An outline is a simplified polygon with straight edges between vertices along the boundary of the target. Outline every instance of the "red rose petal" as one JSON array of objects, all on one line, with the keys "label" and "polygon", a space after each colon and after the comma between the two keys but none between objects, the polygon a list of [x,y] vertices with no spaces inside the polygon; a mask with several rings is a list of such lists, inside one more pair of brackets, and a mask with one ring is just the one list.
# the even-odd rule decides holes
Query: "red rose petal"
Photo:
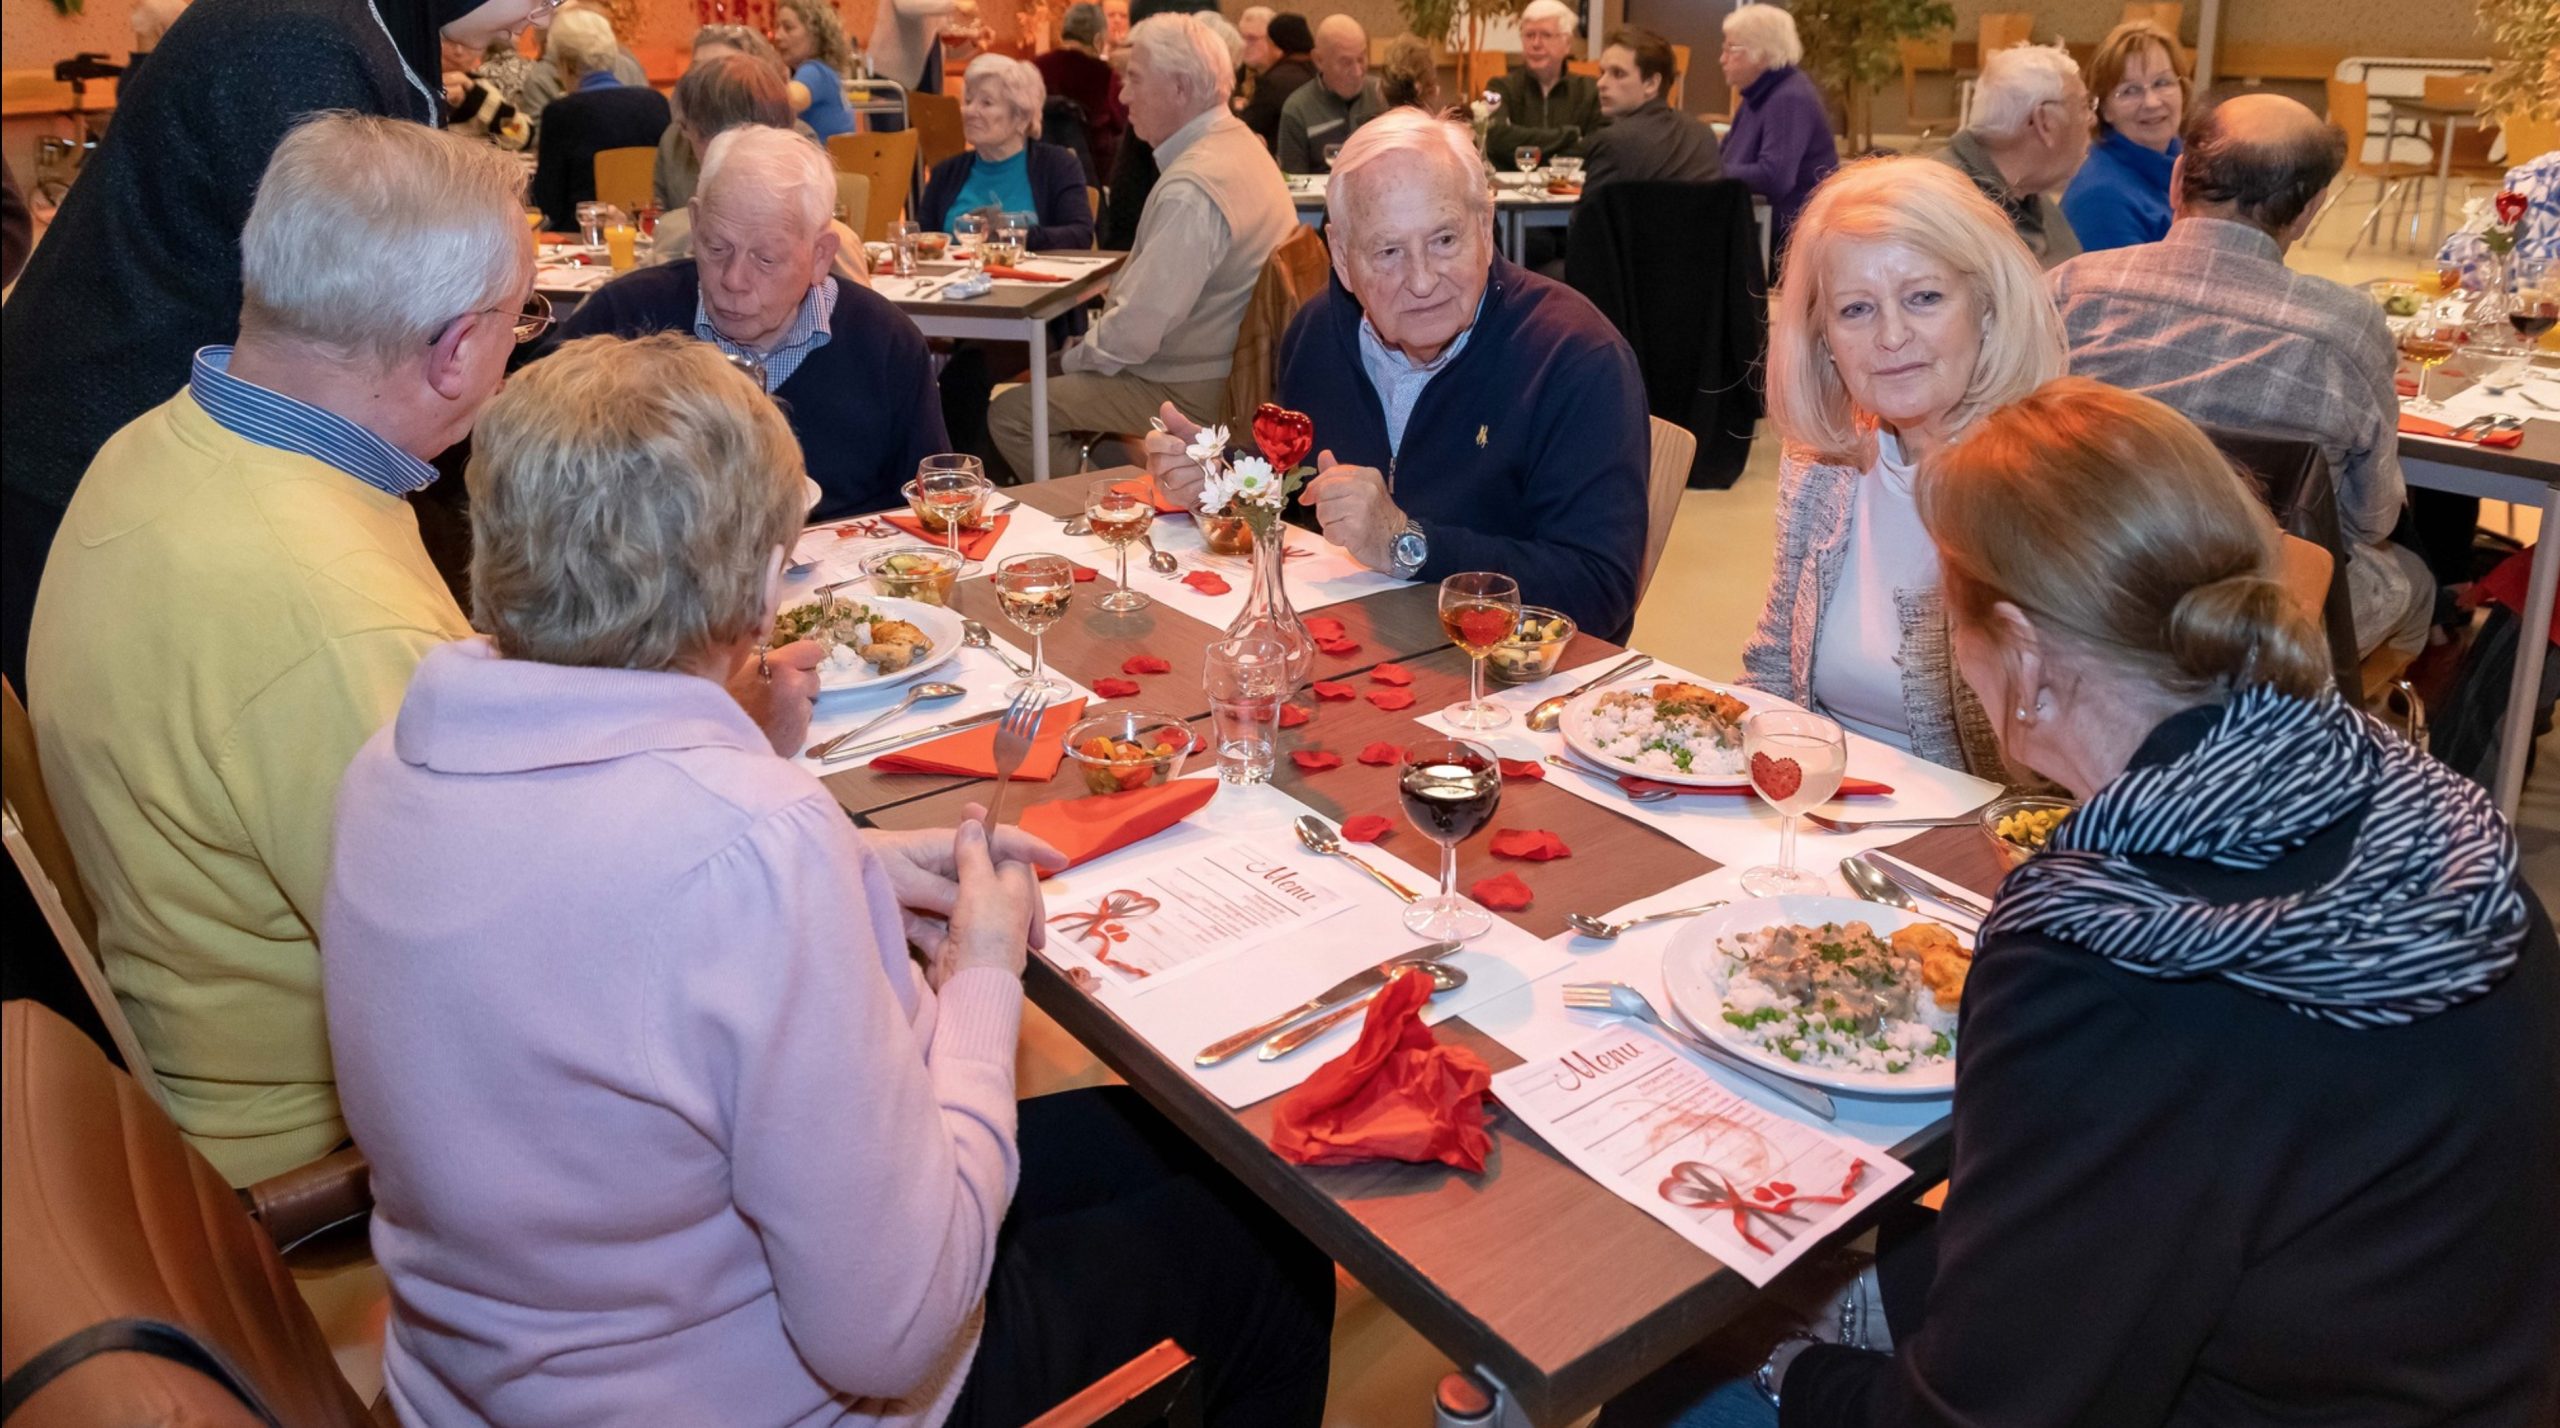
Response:
[{"label": "red rose petal", "polygon": [[1410,671],[1398,663],[1389,662],[1377,665],[1370,672],[1370,678],[1377,683],[1398,686],[1411,685],[1412,677]]},{"label": "red rose petal", "polygon": [[1135,681],[1113,677],[1104,677],[1096,680],[1092,686],[1096,694],[1105,699],[1121,698],[1138,694],[1141,688]]},{"label": "red rose petal", "polygon": [[1169,673],[1172,667],[1168,660],[1150,655],[1137,655],[1125,660],[1121,668],[1123,675],[1141,675]]},{"label": "red rose petal", "polygon": [[1284,704],[1280,710],[1278,720],[1279,726],[1283,728],[1297,727],[1308,723],[1313,716],[1303,707],[1293,704]]},{"label": "red rose petal", "polygon": [[1366,745],[1357,755],[1358,761],[1364,764],[1379,766],[1393,766],[1403,762],[1404,750],[1399,746],[1389,742],[1377,741]]},{"label": "red rose petal", "polygon": [[1357,652],[1361,647],[1359,642],[1345,637],[1339,638],[1317,638],[1315,642],[1318,650],[1329,655],[1341,656]]},{"label": "red rose petal", "polygon": [[1358,691],[1349,684],[1332,681],[1318,680],[1311,683],[1311,689],[1321,700],[1340,701],[1354,699]]},{"label": "red rose petal", "polygon": [[1502,778],[1507,781],[1522,780],[1543,780],[1545,776],[1543,765],[1535,761],[1503,758],[1498,760]]},{"label": "red rose petal", "polygon": [[1301,749],[1290,752],[1290,757],[1301,771],[1315,772],[1339,767],[1343,761],[1338,754],[1325,751]]},{"label": "red rose petal", "polygon": [[1347,841],[1361,843],[1373,843],[1390,831],[1393,825],[1389,819],[1381,815],[1363,814],[1345,819],[1341,826],[1342,837]]},{"label": "red rose petal", "polygon": [[1571,851],[1556,834],[1546,830],[1518,829],[1496,830],[1489,848],[1496,857],[1542,862],[1571,856]]},{"label": "red rose petal", "polygon": [[1506,872],[1495,877],[1477,881],[1469,887],[1469,896],[1483,907],[1498,911],[1516,911],[1526,909],[1533,901],[1532,890],[1514,874]]},{"label": "red rose petal", "polygon": [[1183,577],[1181,582],[1202,594],[1213,596],[1229,593],[1232,588],[1224,578],[1212,571],[1196,571]]},{"label": "red rose petal", "polygon": [[1194,729],[1191,738],[1190,752],[1194,754],[1206,752],[1210,747],[1210,741],[1206,734]]},{"label": "red rose petal", "polygon": [[1341,639],[1347,637],[1347,627],[1341,619],[1328,616],[1309,616],[1303,618],[1302,623],[1312,637],[1319,639]]},{"label": "red rose petal", "polygon": [[1099,578],[1099,573],[1097,569],[1070,562],[1072,569],[1072,577],[1074,581],[1080,583],[1093,581]]},{"label": "red rose petal", "polygon": [[1411,690],[1395,688],[1369,690],[1365,698],[1381,711],[1397,711],[1410,707],[1416,699]]}]

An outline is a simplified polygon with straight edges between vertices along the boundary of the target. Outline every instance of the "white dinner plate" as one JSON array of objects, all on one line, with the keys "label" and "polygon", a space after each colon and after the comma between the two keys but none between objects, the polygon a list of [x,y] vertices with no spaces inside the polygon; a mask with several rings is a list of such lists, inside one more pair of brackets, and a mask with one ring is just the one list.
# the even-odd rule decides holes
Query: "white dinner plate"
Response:
[{"label": "white dinner plate", "polygon": [[[963,619],[952,610],[907,599],[867,596],[848,588],[843,597],[858,601],[878,613],[913,622],[933,644],[923,658],[893,673],[873,673],[870,666],[849,653],[844,656],[845,663],[839,664],[832,658],[819,666],[821,693],[834,694],[907,681],[951,659],[963,644]],[[815,603],[803,600],[794,605]]]},{"label": "white dinner plate", "polygon": [[[1664,783],[1691,787],[1726,789],[1749,787],[1747,770],[1712,774],[1692,774],[1641,769],[1603,752],[1590,733],[1591,711],[1600,699],[1612,693],[1649,687],[1651,683],[1676,682],[1664,677],[1630,679],[1596,690],[1569,703],[1560,718],[1560,729],[1570,749],[1590,765],[1615,777],[1629,774]],[[1695,680],[1699,686],[1732,696],[1745,704],[1751,713],[1779,710],[1803,711],[1801,706],[1767,692],[1708,680]]]},{"label": "white dinner plate", "polygon": [[1732,902],[1687,922],[1676,933],[1664,956],[1664,988],[1674,1008],[1693,1029],[1745,1058],[1795,1080],[1833,1090],[1873,1096],[1922,1096],[1950,1094],[1954,1080],[1954,1062],[1898,1074],[1808,1067],[1748,1043],[1723,1017],[1725,985],[1733,962],[1721,949],[1727,938],[1777,925],[1865,922],[1882,938],[1916,923],[1937,922],[1970,950],[1973,941],[1960,926],[1900,909],[1849,898],[1786,896]]}]

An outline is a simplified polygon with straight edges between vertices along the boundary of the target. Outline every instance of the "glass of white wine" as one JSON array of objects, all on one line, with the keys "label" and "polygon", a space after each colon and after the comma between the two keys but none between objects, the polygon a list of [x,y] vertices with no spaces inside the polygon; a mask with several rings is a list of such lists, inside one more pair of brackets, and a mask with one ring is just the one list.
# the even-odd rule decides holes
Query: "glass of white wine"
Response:
[{"label": "glass of white wine", "polygon": [[1117,589],[1097,601],[1098,608],[1115,613],[1133,612],[1150,606],[1152,599],[1130,587],[1128,569],[1130,547],[1145,536],[1156,514],[1154,502],[1144,490],[1114,490],[1115,482],[1097,481],[1087,499],[1085,513],[1095,535],[1114,548],[1117,558]]},{"label": "glass of white wine", "polygon": [[1034,637],[1034,656],[1030,674],[1006,688],[1009,698],[1033,690],[1053,697],[1063,692],[1063,687],[1046,676],[1043,645],[1045,632],[1065,615],[1072,599],[1074,566],[1065,556],[1045,553],[1028,553],[999,561],[991,578],[1001,608],[1010,623]]},{"label": "glass of white wine", "polygon": [[1846,761],[1845,735],[1835,722],[1805,711],[1775,710],[1750,715],[1743,724],[1744,747],[1752,789],[1783,817],[1779,862],[1750,868],[1741,877],[1742,888],[1755,897],[1828,894],[1830,887],[1821,876],[1798,869],[1795,860],[1796,829],[1800,814],[1833,798],[1844,778]]},{"label": "glass of white wine", "polygon": [[1443,710],[1443,717],[1454,727],[1472,730],[1492,729],[1507,724],[1512,717],[1508,708],[1484,699],[1483,674],[1486,658],[1497,647],[1511,639],[1519,624],[1521,601],[1518,585],[1512,578],[1495,572],[1464,572],[1444,578],[1439,590],[1438,611],[1444,633],[1471,657],[1470,699]]},{"label": "glass of white wine", "polygon": [[2433,370],[2450,360],[2455,354],[2462,338],[2462,325],[2452,318],[2444,304],[2435,304],[2425,310],[2399,335],[2399,352],[2419,368],[2418,394],[2405,407],[2408,412],[2431,417],[2443,411],[2443,406],[2429,395],[2429,379]]}]

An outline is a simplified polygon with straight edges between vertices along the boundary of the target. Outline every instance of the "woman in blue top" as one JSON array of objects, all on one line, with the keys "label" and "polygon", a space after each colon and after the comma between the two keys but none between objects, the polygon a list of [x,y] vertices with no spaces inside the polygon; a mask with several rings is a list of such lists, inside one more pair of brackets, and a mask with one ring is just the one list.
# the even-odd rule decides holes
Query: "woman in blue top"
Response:
[{"label": "woman in blue top", "polygon": [[807,91],[807,102],[798,115],[822,141],[854,129],[853,117],[844,100],[843,74],[851,65],[850,46],[839,19],[824,0],[779,0],[774,15],[772,39],[794,82]]},{"label": "woman in blue top", "polygon": [[1798,67],[1804,48],[1791,13],[1770,4],[1744,4],[1724,18],[1720,67],[1734,95],[1734,116],[1721,150],[1722,177],[1742,181],[1770,203],[1772,265],[1781,258],[1796,217],[1817,185],[1840,165],[1826,105],[1812,81]]},{"label": "woman in blue top", "polygon": [[1028,244],[1035,250],[1082,249],[1092,246],[1094,221],[1081,162],[1067,147],[1037,142],[1046,92],[1040,72],[1026,61],[985,53],[969,63],[963,81],[963,131],[970,148],[934,166],[919,209],[919,219],[928,229],[945,230],[953,218],[972,212],[1033,215]]},{"label": "woman in blue top", "polygon": [[2087,81],[2096,105],[2095,142],[2062,199],[2062,208],[2085,252],[2160,241],[2170,227],[2170,176],[2181,149],[2180,135],[2189,93],[2177,40],[2147,22],[2128,22],[2113,29],[2090,59]]}]

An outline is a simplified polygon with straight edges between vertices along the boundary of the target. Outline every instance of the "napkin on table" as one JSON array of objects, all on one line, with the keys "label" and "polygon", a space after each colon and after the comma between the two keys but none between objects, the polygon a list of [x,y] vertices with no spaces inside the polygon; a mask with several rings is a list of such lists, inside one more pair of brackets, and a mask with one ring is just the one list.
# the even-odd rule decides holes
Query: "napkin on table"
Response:
[{"label": "napkin on table", "polygon": [[1025,810],[1017,821],[1022,830],[1042,839],[1066,856],[1069,868],[1150,837],[1178,823],[1210,801],[1218,789],[1218,780],[1191,778],[1123,792],[1038,803]]},{"label": "napkin on table", "polygon": [[[948,736],[877,757],[869,767],[886,773],[924,773],[991,778],[995,776],[994,747],[996,724],[992,721]],[[1065,731],[1082,716],[1086,701],[1077,699],[1046,709],[1028,755],[1013,777],[1013,781],[1046,781],[1053,777],[1064,758],[1063,741]]]},{"label": "napkin on table", "polygon": [[[1628,793],[1667,792],[1676,794],[1735,797],[1750,797],[1753,791],[1748,784],[1716,787],[1697,787],[1654,780],[1635,775],[1616,777],[1615,782]],[[1870,780],[1844,778],[1834,798],[1889,796],[1894,792],[1893,786]]]},{"label": "napkin on table", "polygon": [[1463,1048],[1442,1045],[1420,1018],[1435,986],[1429,974],[1417,969],[1398,975],[1371,1003],[1358,1040],[1350,1050],[1324,1065],[1275,1109],[1271,1139],[1273,1149],[1291,1163],[1336,1165],[1381,1159],[1445,1163],[1464,1171],[1481,1172],[1491,1141],[1483,1126],[1490,1071],[1480,1058]]},{"label": "napkin on table", "polygon": [[1040,283],[1058,283],[1068,281],[1065,277],[1005,265],[989,264],[983,270],[986,276],[992,279]]},{"label": "napkin on table", "polygon": [[1166,497],[1153,478],[1125,480],[1115,483],[1111,489],[1116,493],[1127,493],[1151,498],[1158,514],[1186,514],[1189,508]]},{"label": "napkin on table", "polygon": [[2523,435],[2520,429],[2502,430],[2485,438],[2467,434],[2458,436],[2453,426],[2424,417],[2405,413],[2398,418],[2398,429],[2401,433],[2453,440],[2490,447],[2507,448],[2520,445]]},{"label": "napkin on table", "polygon": [[[960,539],[960,551],[965,560],[982,561],[993,549],[1012,518],[1008,515],[996,515],[985,528],[963,528]],[[944,533],[928,530],[924,523],[910,513],[887,513],[879,518],[931,545],[945,546],[948,538]]]}]

